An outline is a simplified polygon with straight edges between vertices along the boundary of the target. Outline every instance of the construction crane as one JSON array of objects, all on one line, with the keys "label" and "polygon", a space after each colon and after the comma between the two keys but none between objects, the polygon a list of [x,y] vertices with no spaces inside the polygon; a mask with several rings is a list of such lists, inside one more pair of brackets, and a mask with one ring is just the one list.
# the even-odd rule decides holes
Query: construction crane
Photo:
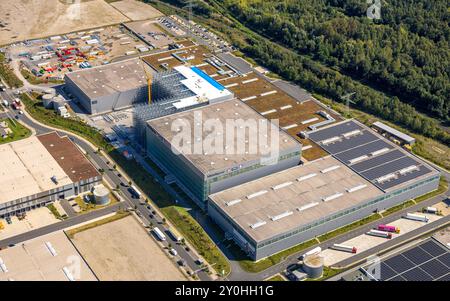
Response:
[{"label": "construction crane", "polygon": [[142,57],[140,57],[140,59],[142,62],[142,66],[144,71],[146,75],[148,88],[148,104],[151,105],[152,101],[152,88],[153,76],[152,72],[150,72],[145,68],[146,64]]}]

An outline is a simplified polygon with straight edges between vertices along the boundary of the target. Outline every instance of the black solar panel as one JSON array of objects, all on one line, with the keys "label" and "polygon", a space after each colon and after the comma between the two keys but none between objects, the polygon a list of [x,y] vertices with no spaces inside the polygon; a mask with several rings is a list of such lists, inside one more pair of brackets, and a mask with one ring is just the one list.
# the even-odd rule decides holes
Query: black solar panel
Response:
[{"label": "black solar panel", "polygon": [[362,145],[373,141],[378,140],[378,139],[375,135],[371,134],[364,130],[363,134],[358,135],[350,138],[348,139],[343,139],[342,142],[337,142],[332,144],[326,145],[322,145],[323,148],[329,152],[333,154],[334,154],[346,151],[353,148],[358,147]]},{"label": "black solar panel", "polygon": [[366,144],[355,147],[346,151],[335,154],[336,157],[342,161],[347,163],[350,164],[349,160],[365,155],[367,155],[375,151],[382,150],[380,149],[387,148],[392,149],[393,147],[389,144],[381,140],[375,140]]},{"label": "black solar panel", "polygon": [[431,240],[427,242],[420,245],[421,248],[433,256],[438,256],[445,253],[446,251],[439,245],[435,242]]},{"label": "black solar panel", "polygon": [[398,273],[402,273],[403,272],[414,267],[415,265],[405,257],[404,256],[400,254],[385,261],[386,264],[391,268]]},{"label": "black solar panel", "polygon": [[450,253],[448,252],[444,254],[439,257],[438,256],[439,261],[440,261],[444,264],[450,269]]},{"label": "black solar panel", "polygon": [[418,162],[413,159],[409,157],[404,157],[397,160],[393,161],[390,162],[362,173],[363,176],[369,179],[375,179],[400,170],[407,167],[414,165],[418,165]]},{"label": "black solar panel", "polygon": [[[401,151],[397,150],[393,150],[382,155],[377,156],[368,160],[363,161],[352,165],[352,168],[357,171],[360,172],[376,167],[387,162],[389,162],[400,158],[405,156]],[[376,145],[377,145],[377,150],[379,150],[385,147],[379,144],[381,143],[377,142],[372,143]],[[356,156],[352,158],[349,159],[353,159],[358,157]],[[388,145],[387,143],[380,141],[380,142],[384,143]]]},{"label": "black solar panel", "polygon": [[427,262],[420,266],[420,268],[430,275],[435,279],[441,277],[446,274],[449,273],[450,269],[438,260],[437,259],[433,259],[433,260]]},{"label": "black solar panel", "polygon": [[381,189],[385,190],[400,184],[411,180],[431,172],[431,170],[422,165],[418,168],[420,169],[406,174],[397,178],[381,184],[376,183],[376,185],[380,187]]},{"label": "black solar panel", "polygon": [[391,269],[388,265],[383,262],[382,261],[380,268],[380,277],[382,281],[384,281],[395,276],[397,273]]},{"label": "black solar panel", "polygon": [[432,259],[432,256],[420,248],[416,248],[418,247],[411,249],[403,253],[403,255],[415,264],[418,265],[431,259]]},{"label": "black solar panel", "polygon": [[[380,281],[386,281],[450,281],[450,251],[432,239],[429,239],[424,242],[402,253],[382,261],[380,265]],[[376,272],[368,270],[366,266],[366,271],[372,274]]]},{"label": "black solar panel", "polygon": [[348,121],[338,125],[328,128],[319,131],[314,133],[310,133],[310,137],[313,141],[318,142],[332,137],[341,135],[348,132],[358,129],[362,128],[357,124],[352,121]]},{"label": "black solar panel", "polygon": [[406,280],[411,281],[431,281],[434,279],[419,267],[417,267],[404,273],[402,275]]}]

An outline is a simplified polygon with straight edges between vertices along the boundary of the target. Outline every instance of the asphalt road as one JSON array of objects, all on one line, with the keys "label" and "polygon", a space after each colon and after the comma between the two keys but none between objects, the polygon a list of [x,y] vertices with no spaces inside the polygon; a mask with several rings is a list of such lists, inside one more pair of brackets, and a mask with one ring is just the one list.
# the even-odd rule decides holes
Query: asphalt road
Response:
[{"label": "asphalt road", "polygon": [[[46,127],[34,122],[26,115],[17,115],[21,122],[30,128],[35,130],[37,135],[55,131],[62,136],[66,135],[76,144],[87,153],[92,163],[98,168],[101,168],[106,172],[102,175],[112,184],[119,187],[121,196],[128,205],[133,208],[136,207],[137,213],[147,225],[151,222],[164,232],[167,231],[167,226],[162,223],[163,217],[156,212],[157,214],[150,218],[150,214],[153,209],[149,210],[146,205],[141,205],[141,201],[133,197],[128,190],[127,184],[123,184],[124,179],[118,175],[119,173],[113,169],[106,163],[107,159],[96,153],[96,149],[94,149],[87,143],[76,136],[52,129]],[[194,271],[197,271],[197,275],[200,280],[207,281],[211,280],[210,276],[202,270],[199,271],[199,267],[196,263],[197,258],[191,252],[187,252],[185,247],[175,243],[167,236],[167,241],[161,242],[167,249],[169,243],[177,252],[179,257],[184,259],[186,265]],[[7,245],[11,243],[17,243],[43,235],[45,227],[8,239],[6,243],[0,240],[0,245]],[[67,227],[66,223],[73,223],[73,225],[88,220],[91,215],[86,214],[71,218],[59,223],[49,226],[49,229],[61,230]],[[9,93],[0,92],[1,97],[11,102],[13,98]],[[9,115],[13,118],[17,114],[8,108]],[[102,211],[99,210],[94,212],[99,212],[100,216]],[[117,209],[118,207],[113,206],[112,209]],[[92,218],[96,218],[94,214]]]}]

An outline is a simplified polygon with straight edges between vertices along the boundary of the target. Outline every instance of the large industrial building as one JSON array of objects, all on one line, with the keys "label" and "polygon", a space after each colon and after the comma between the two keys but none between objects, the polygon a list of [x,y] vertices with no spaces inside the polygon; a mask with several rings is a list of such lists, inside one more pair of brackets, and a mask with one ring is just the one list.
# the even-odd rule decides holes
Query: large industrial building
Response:
[{"label": "large industrial building", "polygon": [[[167,173],[172,176],[178,185],[202,208],[206,209],[206,201],[210,194],[295,166],[300,162],[301,145],[294,139],[282,131],[245,104],[237,100],[229,100],[159,118],[153,119],[147,122],[147,151],[150,157]],[[244,121],[266,122],[271,131],[267,131],[264,138],[255,143],[261,144],[265,138],[264,146],[252,150],[252,146],[260,133],[257,127],[247,127],[244,123],[237,126],[244,133],[240,137],[237,133],[231,141],[223,141],[222,152],[209,153],[205,149],[195,152],[196,142],[204,141],[212,134],[202,129],[203,124],[195,117],[200,115],[203,122],[214,120],[224,126],[223,131],[217,128],[215,134],[224,136],[226,122],[231,120]],[[173,143],[179,133],[181,125],[176,125],[178,121],[183,121],[191,132],[190,139],[182,142],[192,147],[178,149],[177,145]],[[274,161],[268,164],[264,161],[270,152],[278,150]],[[275,145],[271,145],[271,139],[274,132],[278,138]],[[200,126],[200,135],[195,136],[196,126]],[[242,142],[244,148],[240,152],[237,147]],[[179,155],[173,151],[174,146]]]},{"label": "large industrial building", "polygon": [[61,137],[56,133],[50,133],[6,144],[0,146],[0,159],[3,165],[0,171],[0,217],[15,215],[39,207],[44,206],[56,200],[73,196],[88,191],[103,179],[96,169],[84,156],[68,137]]},{"label": "large industrial building", "polygon": [[436,170],[358,122],[349,120],[309,133],[309,138],[322,147],[330,154],[326,157],[295,167],[210,195],[208,207],[208,213],[241,248],[254,260],[258,260],[365,217],[376,211],[383,210],[436,189],[439,184],[440,173]]},{"label": "large industrial building", "polygon": [[76,71],[65,75],[65,83],[66,91],[74,96],[75,98],[89,114],[99,114],[121,109],[132,106],[134,104],[142,102],[148,102],[148,92],[147,77],[144,69],[145,65],[139,58],[129,60],[92,68]]},{"label": "large industrial building", "polygon": [[146,121],[156,118],[181,112],[190,109],[228,100],[233,99],[233,93],[228,90],[208,75],[196,67],[176,66],[173,70],[156,74],[152,82],[152,101],[151,105],[146,104],[144,105],[136,106],[135,111],[134,118],[137,140],[145,147]]}]

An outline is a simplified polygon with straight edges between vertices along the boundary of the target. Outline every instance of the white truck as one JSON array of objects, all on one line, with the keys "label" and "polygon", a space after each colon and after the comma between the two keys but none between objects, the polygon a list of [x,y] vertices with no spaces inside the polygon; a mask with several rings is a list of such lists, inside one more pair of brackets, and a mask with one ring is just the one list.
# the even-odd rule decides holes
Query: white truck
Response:
[{"label": "white truck", "polygon": [[157,236],[160,241],[165,241],[166,239],[166,237],[162,231],[157,227],[156,227],[152,229],[154,230],[153,231],[156,236]]},{"label": "white truck", "polygon": [[4,99],[2,102],[2,104],[6,107],[10,106],[9,105],[9,102],[8,101]]},{"label": "white truck", "polygon": [[300,258],[304,259],[308,256],[313,255],[320,254],[322,250],[321,247],[316,247],[302,255],[302,257]]},{"label": "white truck", "polygon": [[369,231],[365,234],[372,236],[380,237],[390,239],[392,238],[392,233],[391,233],[384,231],[382,231],[373,229]]},{"label": "white truck", "polygon": [[334,244],[332,247],[332,249],[346,252],[353,253],[357,253],[357,251],[356,247],[352,246],[350,246],[339,244]]},{"label": "white truck", "polygon": [[429,221],[428,217],[425,217],[427,216],[411,213],[407,213],[407,215],[405,217],[406,219],[420,221],[424,222],[428,222]]}]

